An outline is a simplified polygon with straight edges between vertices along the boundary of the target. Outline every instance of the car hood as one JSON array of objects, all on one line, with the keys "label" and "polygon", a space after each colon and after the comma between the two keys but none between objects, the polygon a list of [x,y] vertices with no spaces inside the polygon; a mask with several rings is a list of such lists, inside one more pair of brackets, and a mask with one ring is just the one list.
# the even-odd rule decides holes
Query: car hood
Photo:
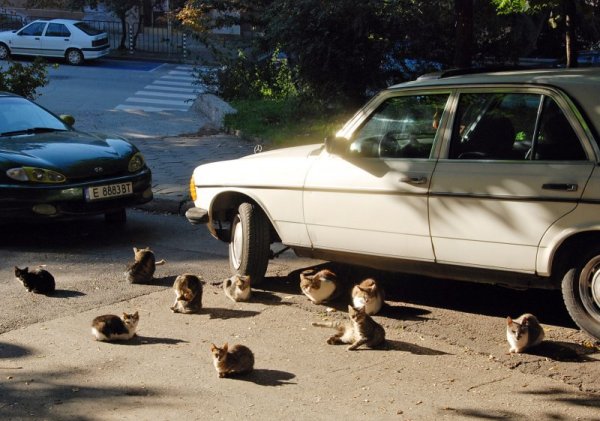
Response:
[{"label": "car hood", "polygon": [[48,133],[0,138],[0,170],[4,173],[7,169],[22,166],[29,166],[54,170],[64,175],[70,180],[111,175],[126,172],[128,165],[129,159],[137,150],[134,146],[125,140],[117,137],[110,137],[99,134],[89,134],[76,131],[62,131]]},{"label": "car hood", "polygon": [[195,183],[200,186],[217,185],[244,186],[258,186],[262,185],[277,186],[302,186],[305,174],[312,162],[311,158],[319,155],[323,148],[323,144],[301,146],[278,149],[259,153],[232,160],[216,162],[199,166],[194,172]]}]

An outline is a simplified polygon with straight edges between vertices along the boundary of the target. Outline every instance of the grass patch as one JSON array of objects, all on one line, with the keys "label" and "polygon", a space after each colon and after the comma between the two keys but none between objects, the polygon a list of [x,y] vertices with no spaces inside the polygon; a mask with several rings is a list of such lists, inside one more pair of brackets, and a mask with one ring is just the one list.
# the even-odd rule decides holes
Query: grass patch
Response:
[{"label": "grass patch", "polygon": [[260,99],[256,100],[237,100],[230,103],[236,109],[238,113],[226,115],[224,125],[232,130],[239,130],[246,136],[257,137],[265,140],[278,147],[301,145],[305,144],[322,143],[324,138],[333,134],[349,119],[354,111],[339,111],[321,112],[310,107],[308,103],[302,103],[294,99],[283,100]]}]

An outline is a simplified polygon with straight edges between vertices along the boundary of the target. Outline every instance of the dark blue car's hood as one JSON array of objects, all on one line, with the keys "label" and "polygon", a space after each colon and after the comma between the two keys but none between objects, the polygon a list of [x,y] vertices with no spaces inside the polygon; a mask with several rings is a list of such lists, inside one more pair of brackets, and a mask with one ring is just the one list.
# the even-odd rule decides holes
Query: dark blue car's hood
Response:
[{"label": "dark blue car's hood", "polygon": [[104,176],[126,172],[129,160],[137,150],[134,146],[125,140],[117,137],[108,137],[97,134],[90,134],[74,131],[60,131],[56,132],[10,137],[0,137],[0,161],[1,179],[7,169],[22,166],[29,166],[50,169],[60,172],[69,179],[76,179],[94,177],[99,175]]}]

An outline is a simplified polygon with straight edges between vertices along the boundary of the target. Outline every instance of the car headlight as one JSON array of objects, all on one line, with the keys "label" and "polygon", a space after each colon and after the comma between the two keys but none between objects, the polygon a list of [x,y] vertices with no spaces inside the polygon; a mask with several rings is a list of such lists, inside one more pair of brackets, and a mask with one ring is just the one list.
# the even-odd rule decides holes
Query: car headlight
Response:
[{"label": "car headlight", "polygon": [[194,178],[193,176],[190,178],[189,187],[190,194],[192,201],[195,201],[197,199],[197,195],[195,187]]},{"label": "car headlight", "polygon": [[16,168],[13,168],[6,171],[7,176],[18,181],[29,181],[41,183],[62,183],[66,181],[66,177],[63,175],[55,171],[41,168],[31,167],[20,167]]},{"label": "car headlight", "polygon": [[144,167],[145,163],[143,156],[140,152],[137,152],[137,153],[133,155],[129,162],[128,167],[128,171],[133,173],[138,171]]}]

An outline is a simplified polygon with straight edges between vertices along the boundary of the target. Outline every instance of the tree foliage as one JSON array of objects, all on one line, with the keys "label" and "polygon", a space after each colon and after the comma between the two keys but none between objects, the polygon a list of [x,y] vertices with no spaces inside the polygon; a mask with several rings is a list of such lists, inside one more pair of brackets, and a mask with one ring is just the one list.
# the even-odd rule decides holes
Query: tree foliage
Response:
[{"label": "tree foliage", "polygon": [[0,90],[14,93],[34,100],[37,96],[37,89],[44,86],[49,82],[47,72],[47,65],[43,59],[38,57],[28,65],[17,62],[9,62],[8,68],[5,71],[4,66],[0,66]]}]

